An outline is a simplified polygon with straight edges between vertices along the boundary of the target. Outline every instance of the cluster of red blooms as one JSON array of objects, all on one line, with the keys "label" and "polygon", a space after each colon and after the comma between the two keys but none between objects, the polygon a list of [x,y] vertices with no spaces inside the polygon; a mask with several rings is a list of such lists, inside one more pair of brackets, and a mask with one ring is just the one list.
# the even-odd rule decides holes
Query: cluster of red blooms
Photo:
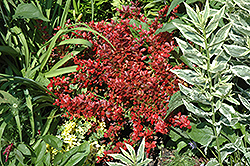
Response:
[{"label": "cluster of red blooms", "polygon": [[4,156],[6,153],[6,157],[5,162],[7,162],[9,157],[9,155],[12,149],[13,143],[11,143],[11,144],[7,146],[7,147],[3,153]]},{"label": "cluster of red blooms", "polygon": [[[137,143],[141,138],[146,137],[146,146],[147,152],[156,147],[156,142],[153,136],[158,132],[166,135],[171,125],[190,128],[190,121],[180,113],[172,118],[164,120],[168,109],[167,105],[171,96],[179,90],[178,83],[183,82],[170,71],[170,69],[179,69],[183,66],[171,66],[168,61],[171,52],[174,48],[175,44],[171,33],[165,32],[155,35],[154,34],[157,29],[163,27],[159,20],[167,11],[167,7],[159,12],[159,16],[152,22],[147,22],[146,18],[140,15],[140,8],[136,7],[123,7],[120,15],[125,17],[118,22],[112,21],[109,23],[103,21],[95,23],[93,22],[87,23],[90,27],[105,36],[112,44],[116,48],[114,49],[101,37],[93,35],[91,32],[75,31],[74,38],[82,38],[91,42],[94,47],[87,49],[80,55],[74,56],[74,63],[78,65],[76,73],[69,74],[68,77],[58,77],[52,79],[48,87],[58,98],[54,103],[67,111],[66,116],[73,117],[85,116],[87,118],[94,116],[99,120],[106,123],[107,131],[104,136],[106,143],[112,148],[104,153],[120,152],[119,147],[125,148],[124,143],[132,144]],[[130,20],[126,18],[132,18],[139,21],[147,23],[149,30],[143,29],[130,24]],[[138,32],[139,37],[132,36],[132,30]],[[59,49],[55,49],[56,54],[61,55]],[[68,39],[69,35],[63,36]]]}]

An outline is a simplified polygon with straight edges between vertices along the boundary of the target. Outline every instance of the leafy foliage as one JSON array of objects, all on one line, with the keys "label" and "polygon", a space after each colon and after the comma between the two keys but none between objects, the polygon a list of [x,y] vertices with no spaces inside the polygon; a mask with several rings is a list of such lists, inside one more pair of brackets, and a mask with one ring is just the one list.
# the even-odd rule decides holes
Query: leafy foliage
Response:
[{"label": "leafy foliage", "polygon": [[[247,70],[244,66],[240,67],[236,66],[230,67],[232,55],[233,52],[237,54],[233,48],[237,49],[240,47],[224,44],[223,44],[227,37],[232,35],[233,30],[230,28],[235,27],[234,23],[230,23],[230,19],[226,20],[224,16],[225,6],[216,11],[211,9],[207,1],[204,10],[201,12],[197,6],[195,11],[188,5],[184,2],[189,18],[186,24],[173,23],[180,31],[182,35],[192,43],[176,38],[180,48],[184,54],[182,58],[186,60],[190,66],[191,69],[184,69],[172,70],[172,72],[193,86],[191,87],[180,85],[181,94],[179,92],[179,97],[183,95],[187,96],[190,100],[182,99],[183,103],[188,111],[192,114],[196,124],[193,127],[191,131],[186,133],[188,137],[202,145],[206,155],[209,149],[212,151],[216,158],[209,161],[206,165],[223,165],[223,163],[231,164],[242,163],[248,163],[249,161],[247,146],[249,143],[246,139],[247,131],[245,129],[247,120],[249,115],[245,112],[235,110],[236,106],[241,104],[235,98],[234,94],[232,93],[234,84],[232,81],[233,73],[247,81],[247,76],[243,74],[243,69]],[[228,158],[234,154],[238,154],[239,157],[233,161]],[[219,27],[219,21],[223,18],[225,23],[222,27]]]}]

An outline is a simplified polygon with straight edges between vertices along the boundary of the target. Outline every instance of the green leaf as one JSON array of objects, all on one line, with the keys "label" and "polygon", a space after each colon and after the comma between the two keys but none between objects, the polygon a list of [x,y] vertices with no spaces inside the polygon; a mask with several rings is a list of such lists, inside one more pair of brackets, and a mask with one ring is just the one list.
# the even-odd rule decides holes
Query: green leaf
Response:
[{"label": "green leaf", "polygon": [[35,149],[36,159],[36,163],[38,163],[42,161],[46,152],[46,145],[44,141],[42,141]]},{"label": "green leaf", "polygon": [[188,43],[180,39],[176,38],[175,38],[183,54],[183,56],[185,56],[188,60],[194,64],[195,64],[204,69],[206,69],[206,57],[204,56],[196,49],[191,45]]},{"label": "green leaf", "polygon": [[145,151],[144,153],[145,145],[145,137],[144,137],[141,143],[137,152],[137,160],[136,158],[137,163],[141,161],[143,161],[144,157],[144,155]]},{"label": "green leaf", "polygon": [[15,11],[15,13],[13,17],[14,19],[18,18],[22,18],[39,19],[45,21],[50,21],[50,20],[46,18],[34,4],[30,3],[23,3],[18,5]]},{"label": "green leaf", "polygon": [[235,45],[228,45],[224,44],[223,47],[226,52],[227,53],[232,56],[237,58],[239,57],[243,57],[247,56],[245,57],[250,57],[250,49],[248,48]]},{"label": "green leaf", "polygon": [[51,161],[51,157],[50,153],[46,153],[46,154],[43,159],[43,163],[47,166],[51,166],[50,159]]},{"label": "green leaf", "polygon": [[126,146],[128,150],[129,151],[132,158],[132,161],[135,161],[136,160],[136,156],[135,151],[131,145],[125,143]]},{"label": "green leaf", "polygon": [[21,154],[27,155],[31,155],[31,153],[29,149],[30,148],[26,148],[28,147],[24,144],[19,144],[17,147],[17,149],[21,152],[23,153]]},{"label": "green leaf", "polygon": [[4,97],[2,98],[0,95],[0,104],[4,103],[8,103],[12,105],[15,104],[19,103],[18,102],[17,98],[14,97],[9,93],[2,90],[0,90],[0,94]]},{"label": "green leaf", "polygon": [[233,116],[236,112],[233,107],[228,105],[224,103],[223,102],[219,110],[221,114],[225,116],[230,123],[231,123],[232,118],[232,114]]},{"label": "green leaf", "polygon": [[217,84],[214,86],[215,90],[216,91],[213,93],[211,94],[217,97],[222,98],[228,95],[231,91],[233,84],[231,83],[225,83],[221,84]]},{"label": "green leaf", "polygon": [[19,53],[13,48],[9,46],[0,46],[0,52],[2,52],[12,56],[13,57],[15,57],[19,56]]},{"label": "green leaf", "polygon": [[173,9],[178,5],[183,2],[185,1],[183,0],[173,0],[171,3],[171,4],[168,9],[168,11],[166,15],[166,18],[170,13],[170,11],[171,13]]},{"label": "green leaf", "polygon": [[65,164],[70,158],[72,156],[76,153],[77,153],[77,152],[79,148],[80,147],[75,147],[71,149],[69,150],[71,151],[67,151],[67,152],[63,154],[62,163],[61,161],[60,166],[64,166]]},{"label": "green leaf", "polygon": [[45,142],[46,143],[55,148],[58,150],[61,150],[62,148],[63,143],[60,139],[55,136],[51,135],[46,135],[41,137]]},{"label": "green leaf", "polygon": [[191,21],[197,28],[201,30],[201,27],[200,22],[197,16],[197,14],[189,5],[184,2],[184,6],[185,4],[186,11],[188,15],[191,19]]},{"label": "green leaf", "polygon": [[177,23],[182,24],[184,23],[179,19],[175,19],[173,20],[172,20],[169,22],[164,23],[163,26],[155,31],[154,35],[157,35],[162,32],[167,32],[171,33],[173,31],[177,29],[174,25],[173,23]]},{"label": "green leaf", "polygon": [[182,79],[188,83],[192,85],[205,85],[205,84],[208,80],[201,75],[200,73],[196,73],[195,71],[187,69],[183,70],[184,69],[174,69],[176,70],[171,70],[171,72],[172,72],[178,76],[178,77]]},{"label": "green leaf", "polygon": [[69,39],[61,41],[58,45],[59,46],[67,44],[79,44],[83,45],[87,47],[92,47],[92,43],[87,40],[83,39],[79,39],[78,38],[74,39]]},{"label": "green leaf", "polygon": [[189,25],[185,25],[176,23],[173,23],[180,31],[185,38],[204,48],[205,48],[204,41],[203,37],[198,34],[196,30],[190,26]]},{"label": "green leaf", "polygon": [[61,17],[60,23],[60,27],[64,28],[65,26],[66,21],[68,13],[70,8],[71,2],[71,0],[67,0],[65,5],[64,8],[63,13]]},{"label": "green leaf", "polygon": [[58,152],[54,158],[54,162],[53,160],[54,165],[59,165],[59,164],[61,161],[63,157],[63,154],[59,152],[59,154]]},{"label": "green leaf", "polygon": [[5,128],[7,125],[8,124],[4,121],[0,122],[2,123],[0,127],[0,153],[1,151],[0,156],[0,161],[3,166],[4,164],[2,162],[2,155],[1,157],[2,153],[2,144],[1,146],[2,140],[1,142],[3,134],[3,133],[5,129]]},{"label": "green leaf", "polygon": [[20,151],[16,149],[15,148],[14,153],[16,158],[20,163],[24,165],[23,161],[24,157]]},{"label": "green leaf", "polygon": [[207,0],[205,6],[205,8],[203,12],[202,18],[202,22],[203,24],[207,22],[207,20],[210,15],[209,1]]},{"label": "green leaf", "polygon": [[33,98],[29,95],[29,90],[27,89],[25,90],[24,91],[26,102],[26,104],[28,108],[30,123],[32,132],[32,136],[31,139],[33,139],[35,135],[35,123],[33,113],[33,107],[31,99]]},{"label": "green leaf", "polygon": [[238,96],[242,104],[250,111],[250,104],[247,99],[243,97],[239,94],[238,95]]},{"label": "green leaf", "polygon": [[75,65],[76,66],[72,66],[60,68],[58,69],[48,71],[50,72],[45,73],[45,77],[48,78],[54,77],[69,73],[76,72],[77,70],[76,71],[77,66]]},{"label": "green leaf", "polygon": [[237,150],[237,147],[236,149],[233,143],[229,143],[227,144],[226,144],[220,149],[221,159],[223,162],[225,160],[227,156],[231,154]]},{"label": "green leaf", "polygon": [[212,112],[206,112],[200,109],[194,105],[189,102],[186,102],[184,99],[183,102],[189,112],[193,113],[194,115],[202,118],[210,118],[208,117],[212,116]]},{"label": "green leaf", "polygon": [[117,160],[119,160],[123,163],[127,165],[130,165],[128,164],[132,165],[133,164],[132,161],[120,154],[107,154]]},{"label": "green leaf", "polygon": [[220,165],[216,159],[214,158],[210,159],[210,161],[205,165],[208,166],[219,166]]},{"label": "green leaf", "polygon": [[248,66],[240,65],[236,65],[232,67],[231,70],[235,75],[245,80],[247,84],[249,84],[250,86],[250,77],[249,72],[250,74],[250,68]]},{"label": "green leaf", "polygon": [[187,146],[187,143],[183,141],[180,141],[177,145],[177,150],[176,148],[177,152],[180,152],[183,148]]},{"label": "green leaf", "polygon": [[224,15],[225,7],[225,6],[223,7],[215,14],[206,27],[206,37],[208,38],[217,27],[218,27],[219,21],[222,17]]},{"label": "green leaf", "polygon": [[215,58],[212,62],[211,67],[210,65],[210,69],[209,71],[213,73],[218,73],[226,69],[227,68],[227,64],[230,59],[230,56],[226,55],[228,54],[225,54],[223,50],[215,57]]},{"label": "green leaf", "polygon": [[227,24],[221,28],[219,30],[212,39],[212,41],[209,45],[209,49],[211,53],[211,56],[214,52],[215,54],[217,50],[220,49],[224,42],[224,41],[228,35],[232,25],[230,22],[229,24]]},{"label": "green leaf", "polygon": [[206,145],[208,146],[211,142],[214,137],[213,129],[211,128],[203,122],[203,123],[192,125],[192,128],[188,134],[192,139],[193,140],[196,142],[200,143],[202,145]]},{"label": "green leaf", "polygon": [[81,153],[77,153],[73,155],[68,161],[65,165],[66,166],[73,166],[80,162],[80,161],[86,156]]}]

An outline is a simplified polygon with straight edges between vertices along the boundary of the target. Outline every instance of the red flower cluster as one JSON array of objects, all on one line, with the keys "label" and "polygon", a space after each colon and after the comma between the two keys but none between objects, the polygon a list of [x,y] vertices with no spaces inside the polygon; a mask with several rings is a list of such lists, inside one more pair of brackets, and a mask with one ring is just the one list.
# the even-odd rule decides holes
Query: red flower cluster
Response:
[{"label": "red flower cluster", "polygon": [[3,153],[4,156],[6,152],[6,157],[5,162],[7,162],[9,157],[9,155],[12,149],[13,143],[11,143],[11,144],[7,146],[7,147]]},{"label": "red flower cluster", "polygon": [[[145,22],[148,26],[148,30],[143,29],[141,25],[137,27],[130,23],[130,19],[123,19],[118,22],[112,21],[109,23],[103,21],[95,23],[93,22],[87,23],[90,27],[105,36],[112,44],[115,48],[114,50],[101,36],[96,36],[90,32],[76,31],[72,37],[86,39],[92,43],[93,47],[83,51],[83,53],[74,57],[74,63],[78,65],[76,73],[69,74],[68,77],[57,78],[53,78],[47,87],[59,97],[54,103],[68,111],[65,116],[75,117],[84,116],[87,118],[94,116],[99,120],[105,122],[107,127],[107,133],[105,133],[106,143],[112,148],[106,153],[112,153],[120,151],[119,147],[124,147],[124,142],[131,144],[137,143],[141,138],[146,137],[146,144],[147,152],[156,147],[156,141],[152,138],[157,132],[167,134],[169,125],[191,128],[187,124],[189,121],[182,116],[174,117],[170,121],[164,120],[168,109],[167,105],[171,95],[179,90],[178,85],[181,81],[169,69],[179,69],[183,66],[170,66],[169,59],[170,53],[175,47],[174,41],[171,33],[166,32],[155,35],[155,31],[163,26],[159,21],[162,13],[166,13],[167,7],[160,11],[160,16],[156,18],[153,22],[147,22],[146,18],[140,16],[140,9],[135,7],[132,8],[124,7],[120,14],[129,13],[133,15],[125,16],[141,22]],[[54,50],[55,54],[62,56],[59,48]],[[70,38],[69,35],[64,35],[66,39]]]}]

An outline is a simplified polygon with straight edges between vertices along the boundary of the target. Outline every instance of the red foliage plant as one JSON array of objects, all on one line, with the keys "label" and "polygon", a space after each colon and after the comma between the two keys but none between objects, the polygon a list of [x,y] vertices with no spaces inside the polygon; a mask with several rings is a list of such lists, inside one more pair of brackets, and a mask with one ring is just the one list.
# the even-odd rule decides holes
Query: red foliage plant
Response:
[{"label": "red foliage plant", "polygon": [[[190,123],[186,116],[179,114],[173,118],[165,119],[168,108],[168,103],[171,96],[179,90],[178,84],[183,82],[169,71],[172,69],[179,69],[183,66],[171,66],[169,62],[170,52],[174,49],[175,44],[171,33],[164,32],[154,36],[156,30],[163,27],[159,20],[166,14],[168,8],[166,7],[159,12],[159,16],[152,22],[147,22],[146,18],[140,14],[140,8],[136,7],[125,7],[120,11],[122,19],[117,22],[111,20],[109,23],[103,21],[95,23],[93,22],[87,23],[90,27],[105,36],[112,44],[116,48],[114,49],[101,37],[94,35],[90,32],[76,31],[73,35],[74,38],[79,38],[86,39],[94,45],[90,48],[85,50],[80,54],[74,57],[74,64],[78,64],[77,72],[69,74],[67,77],[61,77],[53,78],[47,87],[59,97],[54,103],[67,111],[66,116],[73,117],[85,116],[87,118],[94,116],[99,120],[106,123],[107,131],[104,135],[105,139],[101,142],[106,143],[110,149],[105,152],[105,154],[109,153],[120,152],[119,146],[124,148],[124,143],[134,144],[138,142],[141,138],[146,137],[146,146],[147,152],[156,147],[156,141],[153,136],[157,133],[167,134],[171,125],[175,126],[191,128]],[[137,27],[130,23],[130,18],[147,24],[149,30],[142,29],[141,24]],[[133,35],[133,31],[137,33],[137,37]],[[63,36],[67,39],[70,36]],[[60,50],[56,53],[60,55]]]}]

